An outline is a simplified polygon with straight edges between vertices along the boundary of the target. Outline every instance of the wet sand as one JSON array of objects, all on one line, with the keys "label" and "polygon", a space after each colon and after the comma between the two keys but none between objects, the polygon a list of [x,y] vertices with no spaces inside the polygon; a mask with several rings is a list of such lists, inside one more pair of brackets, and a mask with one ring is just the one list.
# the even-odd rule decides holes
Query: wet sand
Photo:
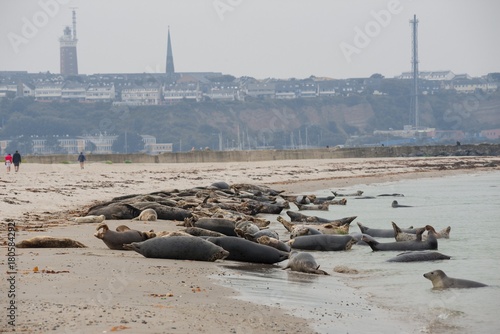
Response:
[{"label": "wet sand", "polygon": [[[16,327],[8,326],[6,316],[0,314],[0,329],[26,332],[91,333],[123,330],[136,333],[184,333],[188,332],[257,333],[311,333],[316,331],[314,322],[297,307],[293,312],[281,305],[288,300],[280,291],[266,291],[266,280],[273,281],[271,290],[284,280],[301,294],[301,282],[314,282],[306,288],[316,290],[314,296],[321,296],[321,290],[330,289],[331,303],[317,310],[316,318],[321,315],[341,332],[355,329],[370,332],[374,321],[387,327],[378,327],[410,332],[408,328],[418,328],[418,319],[411,325],[399,319],[397,314],[378,309],[340,283],[330,267],[331,277],[321,277],[280,271],[285,264],[270,266],[249,266],[229,261],[205,262],[147,259],[134,252],[110,250],[94,235],[96,224],[76,225],[71,217],[81,216],[90,205],[122,195],[146,193],[176,188],[185,189],[195,186],[207,186],[217,181],[258,184],[296,194],[322,189],[338,190],[351,185],[390,181],[408,178],[429,177],[496,169],[492,163],[500,165],[499,157],[447,157],[442,158],[343,159],[189,164],[122,164],[88,163],[82,171],[77,164],[59,165],[21,164],[20,173],[0,173],[2,255],[7,252],[6,243],[7,223],[16,223],[16,241],[42,235],[68,237],[84,243],[89,248],[77,249],[17,249],[16,300]],[[124,220],[108,222],[110,229],[122,224],[138,230],[177,230],[176,222],[168,221],[144,222]],[[256,294],[269,293],[269,304],[259,305],[243,299],[237,291],[238,284],[255,284]],[[2,310],[7,304],[7,298],[2,280]],[[6,256],[1,256],[0,266],[5,274],[7,265]],[[254,282],[247,279],[249,273],[255,277]]]}]

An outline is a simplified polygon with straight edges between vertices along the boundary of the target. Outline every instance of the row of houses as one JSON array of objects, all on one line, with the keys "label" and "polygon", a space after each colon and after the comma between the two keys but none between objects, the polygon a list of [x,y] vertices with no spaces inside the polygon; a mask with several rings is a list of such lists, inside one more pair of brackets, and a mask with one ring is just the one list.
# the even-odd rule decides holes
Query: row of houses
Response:
[{"label": "row of houses", "polygon": [[[412,138],[430,138],[437,142],[456,141],[462,140],[466,137],[466,133],[461,130],[440,130],[433,128],[426,128],[416,129],[410,126],[406,126],[401,130],[376,130],[372,133],[375,135],[395,138],[403,138],[407,139]],[[483,139],[490,140],[496,140],[500,139],[500,129],[489,129],[480,131],[476,136]]]},{"label": "row of houses", "polygon": [[[0,71],[0,97],[11,96],[30,96],[40,101],[112,102],[116,104],[135,105],[159,105],[184,100],[198,102],[204,100],[233,101],[237,100],[242,101],[248,98],[267,99],[288,99],[345,96],[364,93],[379,94],[389,94],[383,90],[383,80],[404,80],[407,85],[412,76],[410,72],[402,74],[394,79],[373,78],[336,80],[313,77],[301,80],[277,80],[273,79],[259,80],[243,77],[232,80],[218,81],[223,75],[219,73],[179,73],[175,80],[168,80],[160,75],[144,74],[81,76],[67,80],[55,75],[36,78],[26,83],[29,73],[14,81],[13,76],[3,76]],[[431,94],[440,90],[454,90],[460,93],[474,93],[478,91],[490,92],[498,90],[498,82],[482,78],[472,78],[467,75],[456,75],[450,71],[420,72],[420,93]]]},{"label": "row of houses", "polygon": [[[39,138],[35,137],[30,139],[32,144],[32,152],[23,152],[27,154],[44,155],[63,152],[69,154],[77,154],[81,152],[89,151],[89,147],[92,147],[90,154],[110,154],[115,153],[112,149],[114,143],[118,137],[117,135],[100,134],[92,136],[90,135],[71,138],[72,137]],[[144,148],[142,152],[154,155],[173,151],[173,143],[157,143],[155,136],[145,135],[141,135],[144,144]],[[1,154],[12,153],[6,151],[11,140],[0,140],[0,148]],[[57,150],[50,143],[55,141],[57,144]]]}]

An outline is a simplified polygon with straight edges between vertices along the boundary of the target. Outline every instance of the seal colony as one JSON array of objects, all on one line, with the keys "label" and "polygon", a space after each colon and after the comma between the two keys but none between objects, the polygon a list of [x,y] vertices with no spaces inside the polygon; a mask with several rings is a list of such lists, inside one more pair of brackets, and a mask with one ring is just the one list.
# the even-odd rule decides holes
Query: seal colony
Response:
[{"label": "seal colony", "polygon": [[[305,210],[297,205],[299,201],[316,210],[323,210],[326,202],[332,216],[335,209],[344,209],[332,205],[349,205],[346,200],[339,204],[334,204],[335,199],[330,196],[319,200],[322,204],[313,204],[318,198],[310,195],[296,196],[266,187],[249,184],[235,184],[215,183],[209,186],[186,189],[170,189],[141,194],[122,196],[92,206],[84,213],[80,224],[87,217],[86,224],[96,224],[95,237],[102,240],[101,248],[120,254],[125,252],[136,261],[158,266],[159,262],[165,261],[164,268],[169,266],[168,260],[181,260],[226,263],[230,261],[257,264],[244,268],[259,268],[266,265],[266,271],[289,270],[283,277],[292,280],[299,275],[315,275],[314,280],[339,279],[339,275],[356,275],[364,270],[349,262],[349,270],[343,274],[331,267],[319,264],[327,257],[335,258],[340,252],[360,251],[373,252],[369,257],[375,261],[389,261],[391,266],[412,266],[414,262],[450,260],[451,256],[436,252],[438,245],[433,227],[427,222],[419,226],[402,229],[389,219],[387,226],[373,226],[371,222],[364,224],[357,222],[361,233],[350,231],[351,224],[358,218],[353,215],[345,217],[335,215],[335,219],[326,219],[319,216],[304,214]],[[392,242],[380,241],[379,238],[394,238],[401,233],[409,233],[411,240]],[[388,260],[391,256],[382,257],[378,250],[391,251],[410,251]],[[154,225],[162,227],[154,231],[147,227],[154,220],[160,220]],[[124,220],[120,226],[105,219]],[[426,240],[422,237],[424,230],[430,234]],[[440,245],[449,241],[439,239]],[[377,200],[384,200],[384,195]],[[355,196],[359,194],[342,194]]]}]

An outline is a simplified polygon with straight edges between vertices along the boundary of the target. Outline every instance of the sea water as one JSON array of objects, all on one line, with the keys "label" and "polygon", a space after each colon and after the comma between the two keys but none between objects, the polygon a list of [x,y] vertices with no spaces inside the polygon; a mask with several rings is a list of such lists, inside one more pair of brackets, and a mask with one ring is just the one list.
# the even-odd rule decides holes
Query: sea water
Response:
[{"label": "sea water", "polygon": [[[363,190],[363,196],[374,197],[362,199],[347,197],[347,206],[331,205],[329,211],[302,211],[302,213],[332,219],[350,216],[357,216],[350,228],[350,232],[359,232],[357,221],[369,227],[392,229],[391,221],[402,227],[431,225],[438,231],[451,225],[450,239],[438,239],[438,250],[452,259],[430,262],[395,263],[385,261],[401,252],[394,251],[374,252],[367,246],[354,245],[351,250],[339,252],[311,252],[322,269],[329,272],[332,276],[323,276],[285,271],[286,261],[274,266],[232,264],[228,261],[225,266],[229,273],[220,283],[238,290],[242,299],[277,307],[287,312],[309,319],[313,329],[320,333],[461,333],[500,333],[500,172],[491,172],[409,180],[385,183],[353,186],[349,188],[337,189],[333,180],[331,188],[313,192],[319,196],[328,196],[333,191],[348,193]],[[488,284],[486,288],[433,290],[432,285],[422,274],[439,268],[451,277],[468,279]],[[272,222],[270,227],[279,231],[282,240],[287,240],[289,236],[273,215],[267,215]],[[337,266],[346,266],[358,273],[337,273],[332,269]],[[258,314],[250,321],[266,321],[267,314]],[[391,204],[393,200],[412,207],[393,208]],[[405,197],[380,197],[376,195],[401,193]],[[394,239],[379,238],[379,242],[390,242]],[[282,216],[290,220],[284,211]]]}]

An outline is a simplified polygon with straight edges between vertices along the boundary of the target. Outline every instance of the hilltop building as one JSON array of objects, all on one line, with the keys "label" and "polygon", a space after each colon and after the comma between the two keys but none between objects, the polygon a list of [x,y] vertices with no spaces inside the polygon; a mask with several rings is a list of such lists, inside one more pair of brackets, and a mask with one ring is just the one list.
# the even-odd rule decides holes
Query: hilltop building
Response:
[{"label": "hilltop building", "polygon": [[77,43],[76,30],[76,13],[73,9],[73,30],[68,25],[64,30],[64,35],[59,39],[60,43],[60,72],[62,76],[78,75],[77,49],[76,47]]}]

